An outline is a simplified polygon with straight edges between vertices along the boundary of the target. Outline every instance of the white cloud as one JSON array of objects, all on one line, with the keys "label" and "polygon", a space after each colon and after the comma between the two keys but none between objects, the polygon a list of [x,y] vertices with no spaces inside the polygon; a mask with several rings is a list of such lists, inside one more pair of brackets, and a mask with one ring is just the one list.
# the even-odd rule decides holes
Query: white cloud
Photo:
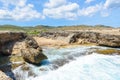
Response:
[{"label": "white cloud", "polygon": [[104,5],[105,10],[106,9],[113,8],[120,8],[120,0],[106,0],[105,4]]},{"label": "white cloud", "polygon": [[33,10],[33,5],[29,4],[28,5],[24,7],[21,9],[20,7],[16,7],[12,12],[10,12],[11,17],[15,20],[28,20],[26,21],[36,18],[42,18],[42,15],[38,12],[35,10]]},{"label": "white cloud", "polygon": [[[80,4],[78,4],[74,2],[69,2],[69,0],[49,0],[49,1],[45,3],[43,11],[43,14],[47,17],[58,19],[75,19],[82,16],[92,16],[98,13],[101,15],[99,16],[105,17],[109,16],[113,9],[114,8],[120,8],[120,0],[106,0],[105,2],[101,1],[100,3],[97,3],[94,5],[84,7],[84,5],[81,9]],[[86,2],[87,4],[92,2],[96,0],[85,0],[85,4]]]},{"label": "white cloud", "polygon": [[0,9],[0,19],[10,19],[10,18],[9,14],[8,16],[9,12],[8,10],[4,10]]},{"label": "white cloud", "polygon": [[[46,17],[57,19],[66,19],[71,20],[76,19],[82,16],[92,16],[96,14],[96,13],[100,13],[103,17],[109,16],[109,15],[113,9],[114,8],[120,8],[120,0],[106,0],[103,4],[102,0],[101,3],[97,3],[97,4],[89,6],[88,5],[84,7],[84,4],[83,7],[79,4],[74,2],[70,2],[69,0],[49,0],[44,4],[42,12],[38,12],[35,8],[33,4],[30,4],[26,1],[28,0],[0,0],[0,3],[2,3],[2,6],[0,6],[0,19],[7,19],[19,21],[21,20],[21,21],[25,20],[23,21],[28,21],[34,19],[42,19]],[[85,0],[85,3],[90,3],[96,0]],[[41,8],[41,5],[40,6]]]},{"label": "white cloud", "polygon": [[[104,4],[101,3],[94,5],[86,7],[80,8],[80,5],[76,3],[69,2],[66,0],[50,0],[43,6],[45,6],[43,10],[43,14],[47,17],[58,19],[66,19],[71,20],[76,19],[81,16],[92,16],[97,13],[98,13],[98,12],[102,14],[100,15],[107,16],[108,14],[109,13],[104,13],[103,9],[104,5],[103,7]],[[95,0],[86,0],[86,3],[90,3],[91,2]]]},{"label": "white cloud", "polygon": [[49,0],[49,1],[45,3],[45,7],[49,8],[53,8],[66,4],[68,2],[65,0]]},{"label": "white cloud", "polygon": [[85,3],[90,3],[94,1],[95,0],[86,0]]},{"label": "white cloud", "polygon": [[9,5],[19,6],[22,7],[26,5],[27,0],[0,0],[0,2],[4,3],[3,4],[3,7],[9,7]]},{"label": "white cloud", "polygon": [[102,17],[106,17],[110,15],[111,14],[113,10],[118,10],[116,9],[120,8],[120,0],[106,0],[104,4],[103,2],[101,13]]},{"label": "white cloud", "polygon": [[[32,19],[39,18],[44,18],[44,16],[43,16],[36,10],[34,10],[34,5],[30,4],[27,4],[27,0],[0,0],[0,2],[4,3],[3,4],[3,6],[4,7],[0,8],[0,19],[8,19],[20,21],[21,20],[22,21],[26,21],[27,20],[28,21]],[[13,9],[8,8],[12,5],[13,7]]]},{"label": "white cloud", "polygon": [[79,9],[79,13],[78,11],[79,16],[93,16],[93,15],[101,10],[101,5],[99,4],[98,6],[98,4],[94,6],[90,6],[86,8],[84,8],[80,10]]},{"label": "white cloud", "polygon": [[73,19],[76,19],[77,17],[77,12],[79,9],[79,5],[76,3],[67,2],[66,0],[48,0],[50,1],[45,4],[45,8],[43,10],[43,14],[48,17],[59,19],[61,18],[66,19],[71,19],[69,20]]}]

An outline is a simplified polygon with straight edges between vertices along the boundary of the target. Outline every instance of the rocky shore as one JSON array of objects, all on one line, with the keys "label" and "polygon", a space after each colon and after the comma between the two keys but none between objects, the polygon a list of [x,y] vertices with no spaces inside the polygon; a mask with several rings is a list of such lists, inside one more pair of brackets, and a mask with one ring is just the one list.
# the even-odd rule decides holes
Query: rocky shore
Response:
[{"label": "rocky shore", "polygon": [[[13,80],[7,76],[8,76],[3,73],[4,72],[8,71],[12,73],[12,70],[10,69],[13,69],[19,66],[27,63],[38,64],[43,60],[48,58],[44,55],[44,54],[42,50],[41,46],[51,46],[49,45],[56,46],[64,46],[69,45],[69,46],[73,44],[81,45],[88,44],[92,44],[101,46],[116,47],[120,48],[120,35],[106,34],[97,32],[87,31],[60,31],[54,32],[56,31],[51,31],[40,33],[37,37],[35,36],[29,36],[24,32],[12,32],[6,31],[8,32],[0,32],[0,80]],[[120,55],[120,51],[119,50],[110,49],[106,50],[98,50],[94,52],[105,54],[119,53]],[[9,64],[11,65],[6,65]]]},{"label": "rocky shore", "polygon": [[120,47],[120,35],[105,34],[96,32],[84,31],[85,32],[81,31],[62,31],[58,32],[45,32],[40,34],[39,37],[43,37],[48,39],[59,40],[63,41],[69,44],[75,43],[80,44],[89,44],[93,43],[100,46],[116,47]]},{"label": "rocky shore", "polygon": [[[21,32],[11,32],[7,31],[9,32],[0,32],[0,70],[4,71],[2,72],[7,72],[5,71],[10,72],[11,70],[11,69],[15,68],[21,65],[26,63],[27,62],[34,64],[39,64],[43,59],[47,59],[47,57],[43,54],[42,49],[33,38],[27,35],[25,34],[27,33]],[[2,79],[3,80],[1,77],[3,76],[1,75],[0,75],[0,79]],[[4,80],[6,80],[10,80],[6,78]],[[7,65],[7,64],[11,64],[12,65]],[[4,74],[3,75],[4,77]]]}]

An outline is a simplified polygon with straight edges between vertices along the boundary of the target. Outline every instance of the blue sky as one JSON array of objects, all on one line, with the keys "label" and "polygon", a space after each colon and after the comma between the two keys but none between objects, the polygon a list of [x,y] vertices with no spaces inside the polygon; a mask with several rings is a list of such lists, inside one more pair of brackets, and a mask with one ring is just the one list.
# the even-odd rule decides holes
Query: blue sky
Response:
[{"label": "blue sky", "polygon": [[116,27],[120,27],[120,0],[0,0],[0,23],[1,25],[6,24],[18,25],[23,26],[27,26],[44,25],[58,26],[67,25],[83,25],[81,24],[90,25],[96,25],[100,24],[105,25]]}]

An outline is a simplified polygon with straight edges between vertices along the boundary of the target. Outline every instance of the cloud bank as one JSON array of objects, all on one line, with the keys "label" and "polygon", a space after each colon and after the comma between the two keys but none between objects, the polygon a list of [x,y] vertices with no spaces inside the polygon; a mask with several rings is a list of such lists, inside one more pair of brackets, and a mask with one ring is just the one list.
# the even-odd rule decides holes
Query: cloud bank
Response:
[{"label": "cloud bank", "polygon": [[42,17],[41,13],[34,9],[34,5],[32,4],[27,4],[27,0],[0,0],[1,4],[3,4],[3,5],[0,9],[0,19],[7,20],[11,20],[22,21],[26,21],[36,18],[43,18],[43,15]]},{"label": "cloud bank", "polygon": [[[97,14],[98,12],[103,17],[109,16],[110,12],[111,11],[115,9],[119,9],[120,7],[120,0],[104,0],[106,1],[100,0],[102,1],[93,5],[86,6],[84,7],[85,6],[82,7],[80,3],[74,2],[70,2],[70,0],[49,0],[44,3],[43,6],[39,5],[41,7],[42,7],[41,13],[37,8],[36,10],[35,4],[29,3],[28,4],[28,0],[0,0],[0,4],[2,4],[2,6],[0,6],[0,20],[8,20],[23,21],[27,21],[35,19],[45,19],[49,18],[58,19],[62,19],[71,20],[78,19],[82,16],[93,16]],[[83,5],[90,4],[96,1],[94,0],[85,0]]]}]

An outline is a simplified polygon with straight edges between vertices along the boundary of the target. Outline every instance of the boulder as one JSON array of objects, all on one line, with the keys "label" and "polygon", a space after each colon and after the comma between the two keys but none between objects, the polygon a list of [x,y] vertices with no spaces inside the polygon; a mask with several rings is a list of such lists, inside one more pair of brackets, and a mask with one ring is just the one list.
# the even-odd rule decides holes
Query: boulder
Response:
[{"label": "boulder", "polygon": [[0,80],[14,80],[12,79],[4,73],[1,71],[0,72]]},{"label": "boulder", "polygon": [[24,60],[30,63],[37,64],[39,64],[43,59],[47,59],[47,58],[42,52],[42,48],[38,46],[37,42],[31,37],[27,37],[25,41],[25,49],[21,49],[21,53],[23,58],[24,58]]},{"label": "boulder", "polygon": [[47,59],[47,57],[43,54],[41,50],[38,49],[40,48],[36,49],[32,48],[28,48],[24,50],[22,50],[22,55],[25,61],[31,63],[35,64],[39,64],[43,59]]}]

